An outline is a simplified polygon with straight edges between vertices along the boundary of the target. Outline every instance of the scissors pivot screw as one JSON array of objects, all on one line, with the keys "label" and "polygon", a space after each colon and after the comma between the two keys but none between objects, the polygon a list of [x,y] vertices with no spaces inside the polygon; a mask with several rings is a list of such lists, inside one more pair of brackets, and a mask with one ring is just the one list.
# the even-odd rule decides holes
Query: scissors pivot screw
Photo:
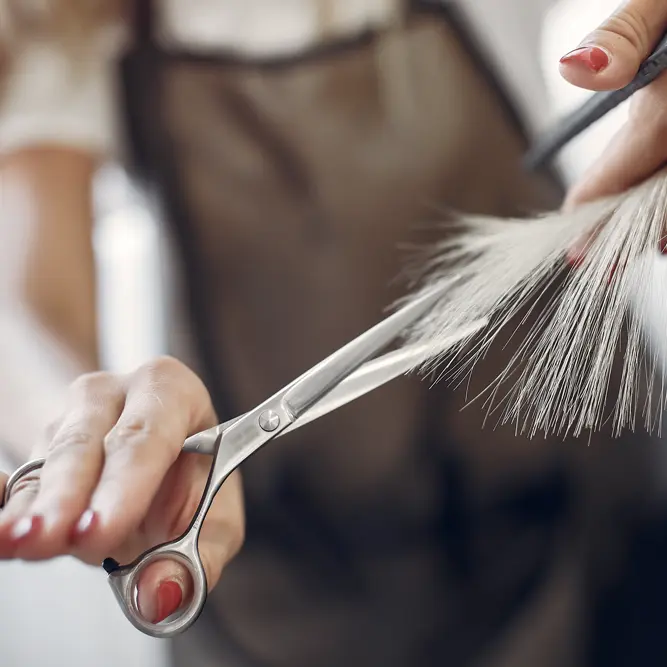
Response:
[{"label": "scissors pivot screw", "polygon": [[259,424],[262,429],[267,432],[272,432],[276,430],[280,425],[280,417],[275,411],[271,410],[266,410],[260,414],[259,419]]}]

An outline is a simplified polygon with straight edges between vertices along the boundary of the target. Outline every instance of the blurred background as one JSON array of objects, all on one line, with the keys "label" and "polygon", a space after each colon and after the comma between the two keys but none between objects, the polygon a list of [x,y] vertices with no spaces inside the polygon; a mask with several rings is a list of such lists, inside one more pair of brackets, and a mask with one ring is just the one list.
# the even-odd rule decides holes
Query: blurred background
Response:
[{"label": "blurred background", "polygon": [[[116,606],[101,570],[86,567],[68,559],[40,564],[13,563],[0,565],[0,641],[3,667],[17,667],[25,665],[54,665],[63,667],[133,665],[156,667],[166,664],[167,657],[164,644],[145,637],[131,628]],[[185,335],[178,323],[178,302],[168,297],[174,290],[169,241],[151,207],[131,185],[120,168],[111,165],[99,176],[95,246],[98,257],[102,356],[105,367],[120,371],[132,369],[144,361],[180,344]],[[567,85],[558,75],[557,66],[560,56],[574,46],[583,35],[614,9],[617,0],[562,0],[550,14],[544,26],[542,60],[550,94],[552,120],[579,104],[588,94]],[[611,114],[568,148],[561,164],[569,180],[576,178],[599,153],[605,143],[624,119],[627,109],[623,107]],[[10,469],[12,463],[5,461],[1,468]],[[663,614],[663,621],[667,629],[667,614]]]}]

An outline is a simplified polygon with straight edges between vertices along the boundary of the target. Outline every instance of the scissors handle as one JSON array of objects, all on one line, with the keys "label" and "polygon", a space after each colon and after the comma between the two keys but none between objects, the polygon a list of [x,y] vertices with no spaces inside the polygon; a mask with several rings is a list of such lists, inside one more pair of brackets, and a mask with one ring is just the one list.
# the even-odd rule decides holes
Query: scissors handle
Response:
[{"label": "scissors handle", "polygon": [[[109,576],[108,581],[124,614],[136,628],[155,638],[170,638],[187,630],[199,618],[207,598],[207,580],[198,549],[199,536],[204,521],[217,493],[224,482],[236,468],[262,445],[276,437],[292,423],[294,418],[283,402],[281,392],[242,417],[227,430],[220,434],[212,467],[198,508],[189,527],[181,537],[171,542],[157,546],[143,553],[132,563],[122,566],[112,559],[106,559],[103,565]],[[138,606],[138,584],[142,573],[149,565],[158,560],[173,560],[185,566],[192,576],[193,595],[175,615],[157,624],[143,619]]]},{"label": "scissors handle", "polygon": [[[187,629],[197,620],[203,609],[207,596],[207,578],[198,550],[199,528],[194,529],[190,528],[181,538],[158,546],[146,552],[133,562],[121,567],[112,559],[106,559],[102,565],[108,574],[108,582],[125,616],[136,628],[148,635],[157,638],[171,637]],[[168,619],[162,623],[153,623],[143,618],[138,605],[138,585],[141,574],[153,562],[171,560],[184,566],[192,577],[193,592],[185,607],[173,618]]]},{"label": "scissors handle", "polygon": [[17,483],[30,474],[39,471],[45,465],[45,458],[39,458],[27,462],[14,471],[6,483],[4,493],[0,500],[0,509],[2,509],[7,503],[12,494]]},{"label": "scissors handle", "polygon": [[[207,597],[207,582],[206,575],[198,550],[199,532],[210,503],[205,504],[206,493],[188,530],[178,539],[158,546],[146,552],[129,565],[121,566],[111,558],[105,559],[103,566],[109,575],[108,581],[121,609],[130,622],[137,628],[150,636],[158,638],[170,637],[183,631],[192,625],[200,615]],[[184,610],[174,619],[164,624],[155,624],[148,621],[141,615],[138,605],[138,583],[142,572],[152,563],[159,560],[173,560],[186,567],[192,577],[193,587],[193,594]],[[0,509],[8,502],[17,483],[28,475],[42,469],[46,459],[40,458],[28,462],[16,470],[7,482],[4,493],[0,501]],[[207,489],[211,484],[210,477]]]},{"label": "scissors handle", "polygon": [[[201,528],[217,492],[226,479],[239,464],[233,451],[221,452],[218,447],[223,434],[220,435],[214,462],[210,473],[198,508],[188,528],[179,538],[149,549],[128,565],[121,565],[111,558],[104,559],[103,567],[108,575],[108,582],[125,616],[136,628],[150,636],[157,638],[169,638],[187,630],[198,618],[202,611],[206,601],[208,588],[206,574],[200,557],[198,545]],[[193,593],[184,606],[173,616],[158,623],[150,622],[142,616],[138,604],[138,587],[141,576],[145,569],[155,561],[172,560],[186,567],[192,579]]]}]

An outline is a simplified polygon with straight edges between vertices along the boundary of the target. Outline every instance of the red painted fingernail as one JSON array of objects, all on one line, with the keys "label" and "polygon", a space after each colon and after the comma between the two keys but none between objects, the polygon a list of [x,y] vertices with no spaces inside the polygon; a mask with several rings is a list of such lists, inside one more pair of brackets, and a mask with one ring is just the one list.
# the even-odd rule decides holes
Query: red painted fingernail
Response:
[{"label": "red painted fingernail", "polygon": [[563,64],[571,64],[584,67],[589,70],[595,73],[599,73],[609,65],[610,60],[609,53],[598,47],[580,47],[564,55],[559,61]]},{"label": "red painted fingernail", "polygon": [[95,511],[88,509],[82,515],[72,531],[71,539],[75,541],[83,537],[92,531],[97,524],[99,516]]},{"label": "red painted fingernail", "polygon": [[43,517],[39,515],[35,515],[30,517],[23,517],[14,524],[10,532],[10,539],[14,544],[25,541],[27,539],[35,536],[43,527]]},{"label": "red painted fingernail", "polygon": [[659,246],[660,252],[663,254],[667,254],[667,237],[664,237],[660,239]]},{"label": "red painted fingernail", "polygon": [[173,614],[180,606],[183,599],[183,593],[181,587],[176,581],[168,580],[161,583],[158,588],[157,593],[157,609],[156,616],[153,623],[159,623]]}]

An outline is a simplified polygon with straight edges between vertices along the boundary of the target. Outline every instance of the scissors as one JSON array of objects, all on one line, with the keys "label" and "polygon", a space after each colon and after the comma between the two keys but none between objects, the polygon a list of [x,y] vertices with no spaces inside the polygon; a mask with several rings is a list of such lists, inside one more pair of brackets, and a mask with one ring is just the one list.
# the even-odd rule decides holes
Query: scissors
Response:
[{"label": "scissors", "polygon": [[651,55],[642,63],[635,78],[622,89],[597,93],[593,95],[580,107],[539,138],[523,157],[523,164],[526,169],[533,170],[540,168],[550,161],[564,146],[589,127],[640,90],[644,88],[657,79],[667,68],[667,35],[665,35]]},{"label": "scissors", "polygon": [[[341,407],[417,366],[428,358],[427,347],[419,344],[396,349],[372,361],[368,361],[398,337],[404,330],[412,325],[443,297],[443,291],[454,282],[455,278],[415,299],[334,353],[253,409],[238,417],[190,437],[184,443],[183,451],[212,455],[213,463],[199,506],[189,527],[181,537],[149,549],[128,565],[121,565],[108,557],[103,564],[112,590],[124,614],[137,629],[152,637],[169,638],[185,631],[198,619],[207,597],[207,580],[198,549],[198,539],[203,522],[216,494],[228,476],[241,464],[268,442]],[[148,622],[140,615],[137,598],[137,584],[143,570],[152,562],[165,559],[177,561],[186,567],[193,579],[193,594],[185,608],[158,624]],[[21,478],[42,468],[45,460],[39,459],[25,464],[12,475],[6,486],[4,504]],[[443,343],[451,346],[463,341],[487,325],[487,320],[481,319],[459,330]]]}]

